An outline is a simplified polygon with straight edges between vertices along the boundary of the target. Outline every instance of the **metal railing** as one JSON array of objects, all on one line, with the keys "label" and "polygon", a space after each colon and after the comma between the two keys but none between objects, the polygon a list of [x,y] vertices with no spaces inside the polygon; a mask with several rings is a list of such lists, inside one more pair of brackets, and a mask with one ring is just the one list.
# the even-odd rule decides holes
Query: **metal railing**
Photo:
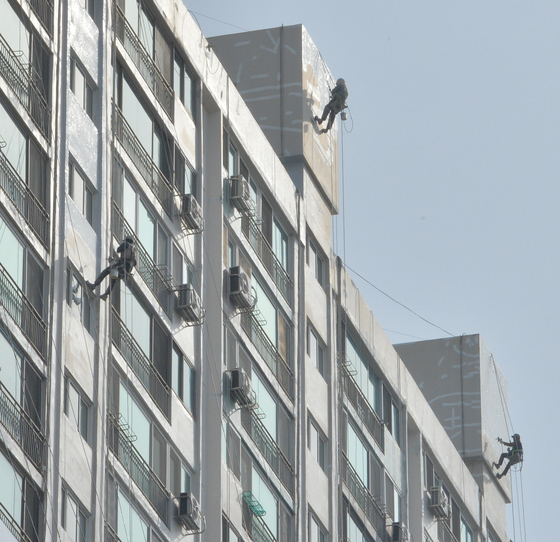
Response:
[{"label": "metal railing", "polygon": [[448,523],[449,520],[445,521],[438,521],[438,542],[458,542],[457,538],[453,533],[449,524]]},{"label": "metal railing", "polygon": [[142,457],[131,442],[129,438],[124,431],[122,431],[115,417],[109,413],[108,416],[108,445],[110,449],[152,505],[161,519],[169,526],[169,503],[171,498],[170,494],[146,461]]},{"label": "metal railing", "polygon": [[44,208],[25,183],[19,176],[16,170],[10,163],[5,155],[0,150],[0,187],[24,218],[45,246],[48,244],[49,217]]},{"label": "metal railing", "polygon": [[126,237],[131,236],[135,241],[137,260],[136,269],[143,280],[148,287],[156,297],[167,314],[170,314],[170,297],[171,275],[167,268],[157,266],[142,244],[139,241],[133,230],[124,217],[116,202],[113,202],[113,210],[112,223],[113,233],[120,242]]},{"label": "metal railing", "polygon": [[141,74],[143,78],[150,88],[170,119],[173,120],[173,90],[155,63],[152,57],[144,47],[135,31],[130,25],[126,19],[124,14],[118,6],[115,6],[116,13],[115,20],[115,33]]},{"label": "metal railing", "polygon": [[253,515],[251,522],[250,537],[255,542],[278,542],[262,518],[258,516]]},{"label": "metal railing", "polygon": [[170,389],[150,360],[146,356],[134,338],[121,319],[117,312],[113,307],[112,314],[111,330],[113,342],[135,374],[139,379],[154,401],[169,421],[170,418],[170,410],[171,400]]},{"label": "metal railing", "polygon": [[283,296],[287,302],[291,305],[293,296],[293,282],[288,273],[278,258],[253,217],[245,214],[242,218],[242,232],[251,245]]},{"label": "metal railing", "polygon": [[44,437],[33,421],[18,402],[13,398],[2,382],[0,382],[0,422],[21,447],[26,455],[33,463],[40,471],[43,462],[46,441]]},{"label": "metal railing", "polygon": [[11,277],[2,264],[0,264],[0,304],[4,309],[22,330],[24,334],[42,357],[44,358],[46,354],[46,325],[37,311],[19,287]]},{"label": "metal railing", "polygon": [[294,378],[293,373],[272,342],[271,342],[266,333],[255,317],[252,312],[246,312],[241,314],[241,325],[252,342],[278,380],[280,384],[289,397],[293,399],[293,382]]},{"label": "metal railing", "polygon": [[386,527],[385,514],[381,505],[377,502],[375,498],[370,492],[353,467],[345,454],[341,451],[340,456],[340,474],[341,478],[366,516],[379,534],[383,533]]},{"label": "metal railing", "polygon": [[241,409],[241,418],[242,424],[275,473],[279,476],[281,482],[291,495],[294,496],[295,486],[295,473],[290,463],[270,434],[262,422],[257,416],[254,411],[247,408]]},{"label": "metal railing", "polygon": [[0,519],[6,526],[10,532],[18,542],[31,542],[31,540],[20,525],[16,521],[0,501]]},{"label": "metal railing", "polygon": [[358,415],[367,428],[371,435],[383,452],[384,450],[384,436],[383,423],[353,378],[347,365],[340,364],[342,375],[342,383],[344,391],[350,402],[355,409]]},{"label": "metal railing", "polygon": [[32,75],[34,71],[32,67],[23,65],[18,56],[11,48],[4,38],[0,34],[0,73],[6,81],[19,100],[28,112],[36,125],[44,136],[48,139],[50,138],[50,108],[45,98],[34,81],[41,79],[36,73]]},{"label": "metal railing", "polygon": [[105,525],[105,542],[121,542],[121,541],[117,534],[110,525]]},{"label": "metal railing", "polygon": [[113,113],[113,129],[117,139],[133,162],[135,166],[169,216],[172,216],[173,208],[173,189],[168,180],[154,162],[137,137],[125,119],[122,112],[116,104],[114,104]]},{"label": "metal railing", "polygon": [[48,0],[28,0],[30,6],[32,10],[41,22],[47,31],[47,32],[52,39],[53,35],[53,4]]}]

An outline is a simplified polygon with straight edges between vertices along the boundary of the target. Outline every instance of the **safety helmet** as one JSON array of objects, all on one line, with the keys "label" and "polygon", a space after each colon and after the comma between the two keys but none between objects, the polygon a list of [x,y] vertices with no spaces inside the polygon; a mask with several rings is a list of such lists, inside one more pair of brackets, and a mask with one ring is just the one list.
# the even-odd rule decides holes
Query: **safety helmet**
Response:
[{"label": "safety helmet", "polygon": [[512,438],[517,439],[521,438],[520,437],[520,435],[516,433],[517,434],[513,434],[512,437]]},{"label": "safety helmet", "polygon": [[345,84],[345,80],[343,78],[339,78],[336,83],[338,84],[336,85],[341,84]]},{"label": "safety helmet", "polygon": [[134,239],[130,236],[127,236],[125,239],[126,242],[130,243],[134,243]]}]

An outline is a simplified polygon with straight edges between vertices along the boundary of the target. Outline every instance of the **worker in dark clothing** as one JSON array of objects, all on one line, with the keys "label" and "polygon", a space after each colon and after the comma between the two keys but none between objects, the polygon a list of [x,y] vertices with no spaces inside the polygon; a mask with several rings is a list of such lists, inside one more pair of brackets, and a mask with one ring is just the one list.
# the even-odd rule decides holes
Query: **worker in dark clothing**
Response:
[{"label": "worker in dark clothing", "polygon": [[335,87],[331,91],[331,98],[329,102],[325,107],[321,119],[317,116],[314,117],[315,121],[319,124],[326,120],[327,116],[329,116],[327,127],[319,132],[324,134],[330,130],[334,122],[336,115],[337,114],[347,107],[346,104],[346,100],[348,96],[348,91],[344,79],[339,78]]},{"label": "worker in dark clothing", "polygon": [[109,266],[102,271],[97,278],[94,283],[86,282],[89,289],[93,292],[100,284],[107,275],[111,275],[110,283],[104,294],[100,295],[101,299],[105,300],[113,289],[118,279],[124,279],[126,275],[131,273],[132,269],[136,266],[136,255],[133,237],[126,237],[117,249],[118,258],[114,259]]},{"label": "worker in dark clothing", "polygon": [[497,473],[497,478],[499,479],[506,475],[510,468],[523,460],[523,447],[520,439],[520,435],[516,433],[517,434],[512,435],[512,442],[505,442],[498,436],[498,441],[509,448],[506,452],[502,453],[498,463],[493,463],[493,466],[498,469],[500,468],[504,460],[508,458],[508,463],[502,473]]}]

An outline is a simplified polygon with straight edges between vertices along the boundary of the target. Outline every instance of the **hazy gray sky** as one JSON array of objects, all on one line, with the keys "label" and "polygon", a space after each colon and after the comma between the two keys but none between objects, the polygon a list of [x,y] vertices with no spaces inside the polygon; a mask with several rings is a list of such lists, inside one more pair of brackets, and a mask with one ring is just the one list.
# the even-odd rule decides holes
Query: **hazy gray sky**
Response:
[{"label": "hazy gray sky", "polygon": [[[560,1],[418,1],[308,2],[296,0],[273,2],[187,0],[207,37],[240,31],[209,17],[249,30],[303,23],[335,77],[345,77],[350,93],[348,101],[353,122],[347,121],[344,136],[344,208],[337,220],[336,249],[350,267],[405,305],[454,335],[480,333],[509,383],[509,408],[514,428],[523,437],[525,460],[522,474],[524,503],[515,499],[516,542],[521,541],[519,519],[524,509],[529,540],[555,522],[560,480],[559,390],[560,370],[555,346],[560,327],[559,256],[560,206]],[[354,277],[373,312],[393,343],[446,336],[441,330],[432,327]]]}]

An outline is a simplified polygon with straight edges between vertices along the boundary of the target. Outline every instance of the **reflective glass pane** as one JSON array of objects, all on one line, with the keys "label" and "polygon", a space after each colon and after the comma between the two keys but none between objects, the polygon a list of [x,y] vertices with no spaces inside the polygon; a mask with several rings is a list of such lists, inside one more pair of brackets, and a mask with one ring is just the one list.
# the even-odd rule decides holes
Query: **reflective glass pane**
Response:
[{"label": "reflective glass pane", "polygon": [[134,133],[147,153],[152,156],[152,139],[153,125],[151,117],[145,109],[133,90],[130,86],[126,78],[123,78],[122,89],[122,110],[125,118]]},{"label": "reflective glass pane", "polygon": [[257,295],[257,308],[260,312],[262,317],[266,322],[263,327],[266,334],[275,347],[277,343],[277,330],[276,309],[257,281],[254,276],[252,282]]},{"label": "reflective glass pane", "polygon": [[8,0],[0,0],[0,12],[2,15],[0,18],[0,33],[7,42],[17,58],[25,65],[29,63],[30,36],[24,25],[11,6]]},{"label": "reflective glass pane", "polygon": [[121,384],[119,394],[119,413],[129,426],[132,432],[137,438],[133,444],[146,462],[150,465],[150,455],[151,433],[150,422],[136,403],[129,394],[127,390]]},{"label": "reflective glass pane", "polygon": [[125,281],[120,281],[121,295],[121,309],[120,316],[128,330],[131,332],[134,338],[148,359],[151,357],[151,319],[150,315],[144,308],[134,295],[128,288]]},{"label": "reflective glass pane", "polygon": [[136,210],[137,196],[135,190],[131,184],[127,175],[125,181],[123,185],[123,203],[122,205],[124,217],[132,229],[136,232],[137,228]]},{"label": "reflective glass pane", "polygon": [[140,242],[154,261],[156,261],[155,244],[155,231],[156,225],[155,220],[141,200],[140,200],[138,214],[138,234]]},{"label": "reflective glass pane", "polygon": [[273,227],[273,249],[276,256],[285,270],[287,270],[288,264],[288,239],[287,235],[275,219]]},{"label": "reflective glass pane", "polygon": [[16,351],[4,334],[0,331],[0,380],[7,389],[10,394],[19,402],[21,401],[21,374],[23,359]]},{"label": "reflective glass pane", "polygon": [[253,388],[256,395],[259,408],[267,415],[261,421],[274,440],[277,441],[277,406],[275,401],[259,378],[256,373],[253,373],[252,382]]},{"label": "reflective glass pane", "polygon": [[347,452],[349,461],[360,478],[365,487],[368,487],[368,453],[358,436],[351,425],[348,425],[348,441]]},{"label": "reflective glass pane", "polygon": [[259,502],[266,512],[266,513],[262,518],[271,531],[275,538],[278,538],[278,525],[277,500],[259,474],[257,470],[253,467],[252,472],[252,493]]},{"label": "reflective glass pane", "polygon": [[7,158],[10,163],[17,172],[20,178],[24,181],[26,180],[26,159],[27,155],[26,150],[26,139],[12,119],[8,114],[0,102],[0,141],[4,141],[6,146],[0,150]]},{"label": "reflective glass pane", "polygon": [[121,542],[148,542],[148,526],[129,502],[123,493],[119,491],[119,495],[118,534]]},{"label": "reflective glass pane", "polygon": [[16,237],[8,227],[4,221],[0,217],[0,262],[17,285],[23,290],[24,256],[24,249]]},{"label": "reflective glass pane", "polygon": [[8,459],[0,452],[0,478],[3,482],[0,485],[0,501],[18,524],[21,524],[22,516],[22,498],[23,478],[17,473],[14,470]]}]

